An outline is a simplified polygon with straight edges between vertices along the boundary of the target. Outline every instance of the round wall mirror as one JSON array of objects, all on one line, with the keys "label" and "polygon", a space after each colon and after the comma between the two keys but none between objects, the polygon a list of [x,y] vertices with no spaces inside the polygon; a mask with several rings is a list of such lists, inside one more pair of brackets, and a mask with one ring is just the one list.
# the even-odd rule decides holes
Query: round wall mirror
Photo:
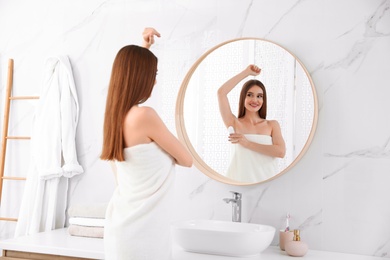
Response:
[{"label": "round wall mirror", "polygon": [[[265,182],[274,179],[287,171],[297,163],[303,156],[310,144],[316,128],[318,113],[317,99],[314,84],[308,72],[300,60],[290,52],[278,44],[267,40],[256,38],[239,38],[222,43],[212,48],[199,58],[191,68],[184,79],[178,94],[176,106],[176,126],[179,139],[186,145],[194,159],[194,165],[207,176],[224,183],[236,185],[248,185]],[[240,92],[243,83],[249,79],[259,79],[264,85],[267,92],[267,120],[278,120],[286,147],[286,155],[282,158],[277,158],[277,171],[271,177],[254,182],[244,182],[227,176],[226,172],[230,164],[234,144],[228,141],[228,132],[223,122],[219,111],[217,91],[222,84],[251,64],[255,64],[262,69],[260,75],[248,77],[238,84],[228,95],[232,112],[237,116]],[[246,169],[239,169],[237,174],[244,174]]]}]

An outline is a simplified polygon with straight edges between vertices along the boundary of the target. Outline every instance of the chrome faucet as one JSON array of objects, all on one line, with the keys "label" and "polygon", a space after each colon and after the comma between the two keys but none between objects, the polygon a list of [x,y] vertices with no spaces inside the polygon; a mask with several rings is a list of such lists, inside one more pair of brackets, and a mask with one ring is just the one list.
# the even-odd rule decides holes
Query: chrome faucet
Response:
[{"label": "chrome faucet", "polygon": [[235,222],[241,222],[241,202],[242,194],[237,192],[231,191],[232,195],[233,193],[233,198],[224,198],[223,200],[227,203],[232,203],[232,221]]}]

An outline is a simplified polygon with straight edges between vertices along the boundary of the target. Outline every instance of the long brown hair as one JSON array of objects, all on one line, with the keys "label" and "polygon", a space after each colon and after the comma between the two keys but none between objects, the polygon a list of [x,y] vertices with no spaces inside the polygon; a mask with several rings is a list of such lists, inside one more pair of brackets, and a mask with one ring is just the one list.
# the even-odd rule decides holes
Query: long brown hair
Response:
[{"label": "long brown hair", "polygon": [[245,100],[248,90],[253,86],[259,86],[263,91],[263,102],[262,106],[258,112],[260,118],[266,119],[267,111],[267,96],[265,87],[261,81],[253,79],[246,82],[243,86],[240,93],[239,105],[238,118],[241,118],[245,116],[246,111],[245,104]]},{"label": "long brown hair", "polygon": [[143,103],[150,97],[155,83],[157,70],[157,58],[152,52],[145,48],[134,45],[128,45],[119,50],[113,64],[109,86],[106,103],[106,107],[104,120],[103,137],[103,148],[100,158],[104,160],[113,160],[124,161],[123,149],[125,148],[123,133],[123,126],[125,117],[128,111],[135,105]]}]

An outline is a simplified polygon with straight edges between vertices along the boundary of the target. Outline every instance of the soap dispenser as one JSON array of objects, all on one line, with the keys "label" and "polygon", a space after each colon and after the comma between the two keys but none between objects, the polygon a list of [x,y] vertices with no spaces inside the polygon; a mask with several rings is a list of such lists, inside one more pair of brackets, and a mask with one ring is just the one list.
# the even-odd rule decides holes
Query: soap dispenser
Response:
[{"label": "soap dispenser", "polygon": [[300,231],[297,229],[295,229],[294,232],[294,236],[292,241],[290,241],[285,244],[285,250],[289,256],[303,256],[307,253],[308,249],[308,245],[300,240]]}]

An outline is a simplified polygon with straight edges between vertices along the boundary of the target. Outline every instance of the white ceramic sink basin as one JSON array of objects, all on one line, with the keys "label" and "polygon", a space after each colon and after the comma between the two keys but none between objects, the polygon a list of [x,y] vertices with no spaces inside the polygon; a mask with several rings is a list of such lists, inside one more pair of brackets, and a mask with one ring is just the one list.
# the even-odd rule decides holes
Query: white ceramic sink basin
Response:
[{"label": "white ceramic sink basin", "polygon": [[174,223],[172,226],[172,232],[173,240],[181,247],[185,250],[191,252],[229,256],[253,256],[259,254],[269,246],[273,239],[275,232],[275,228],[271,226],[267,225],[210,220],[190,220]]}]

